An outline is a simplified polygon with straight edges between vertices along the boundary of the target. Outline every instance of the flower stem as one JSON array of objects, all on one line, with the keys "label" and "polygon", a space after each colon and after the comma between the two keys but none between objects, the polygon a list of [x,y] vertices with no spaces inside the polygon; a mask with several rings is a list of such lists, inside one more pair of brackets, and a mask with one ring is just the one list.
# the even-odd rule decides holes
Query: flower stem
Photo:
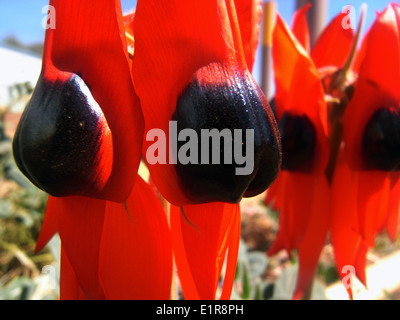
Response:
[{"label": "flower stem", "polygon": [[361,15],[356,36],[354,40],[351,52],[343,68],[333,74],[328,94],[338,99],[338,103],[332,100],[330,104],[329,118],[328,121],[331,128],[330,137],[330,157],[325,172],[329,184],[332,184],[334,174],[338,157],[342,146],[343,130],[343,117],[352,96],[352,87],[346,83],[350,77],[351,70],[355,59],[362,32],[366,17],[367,7],[364,3],[361,10]]}]

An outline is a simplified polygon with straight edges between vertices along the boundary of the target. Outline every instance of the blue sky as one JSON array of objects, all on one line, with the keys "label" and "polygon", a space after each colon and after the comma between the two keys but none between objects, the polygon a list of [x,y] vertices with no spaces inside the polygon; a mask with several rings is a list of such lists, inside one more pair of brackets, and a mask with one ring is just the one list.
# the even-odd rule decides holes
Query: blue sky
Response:
[{"label": "blue sky", "polygon": [[[20,39],[23,43],[29,44],[42,41],[44,35],[44,31],[40,25],[44,16],[42,13],[42,7],[48,4],[48,0],[0,0],[0,41],[10,35],[14,35]],[[345,5],[354,5],[357,11],[365,1],[369,7],[367,24],[369,24],[374,20],[376,10],[382,11],[390,1],[383,0],[371,0],[367,1],[357,0],[330,0],[330,18],[340,12]],[[295,0],[277,0],[280,13],[286,21],[290,22],[295,5]],[[135,6],[137,0],[121,0],[123,9],[128,9]]]},{"label": "blue sky", "polygon": [[[41,9],[50,2],[47,0],[0,0],[0,42],[6,37],[12,35],[16,36],[20,41],[26,44],[30,44],[43,41],[45,31],[42,28],[42,20],[44,16]],[[128,9],[136,6],[136,0],[123,0],[121,1],[123,9]]]}]

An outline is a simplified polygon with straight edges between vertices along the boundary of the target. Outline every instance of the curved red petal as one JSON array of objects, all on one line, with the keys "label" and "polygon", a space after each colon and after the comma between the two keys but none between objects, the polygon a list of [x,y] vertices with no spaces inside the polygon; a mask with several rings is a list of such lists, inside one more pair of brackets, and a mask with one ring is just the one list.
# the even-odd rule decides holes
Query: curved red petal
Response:
[{"label": "curved red petal", "polygon": [[172,270],[172,248],[170,234],[167,219],[160,202],[152,189],[145,181],[138,177],[131,194],[126,203],[126,207],[122,204],[107,202],[100,252],[100,279],[107,299],[140,300],[169,300],[171,292]]},{"label": "curved red petal", "polygon": [[276,238],[272,245],[268,251],[269,256],[275,255],[278,251],[285,249],[289,255],[293,249],[290,244],[291,242],[289,231],[291,227],[291,219],[290,212],[287,208],[290,206],[290,202],[285,201],[287,196],[286,187],[289,179],[290,173],[286,171],[281,171],[278,177],[277,182],[278,183],[275,187],[274,209],[279,210],[280,217],[279,220],[279,226]]},{"label": "curved red petal", "polygon": [[305,217],[307,221],[306,229],[304,230],[298,246],[299,262],[299,266],[298,277],[295,290],[293,295],[294,299],[299,299],[304,293],[311,283],[316,271],[321,252],[326,242],[330,220],[330,189],[327,180],[322,176],[314,177],[313,184],[312,198],[308,200],[312,203],[309,214],[309,217]]},{"label": "curved red petal", "polygon": [[387,176],[387,172],[375,171],[361,171],[358,175],[358,199],[359,221],[360,225],[359,229],[366,246],[373,248],[375,245],[375,238],[378,232],[382,230],[387,219],[387,215],[390,186],[390,180]]},{"label": "curved red petal", "polygon": [[69,261],[64,249],[61,246],[60,276],[60,300],[87,300],[87,299],[80,286],[75,274],[74,270]]},{"label": "curved red petal", "polygon": [[99,278],[98,274],[100,243],[103,225],[106,201],[99,200],[81,197],[66,197],[57,200],[57,208],[58,230],[63,248],[68,259],[75,273],[81,288],[85,295],[89,299],[100,299],[103,295],[101,286],[99,286]]},{"label": "curved red petal", "polygon": [[234,213],[234,217],[231,224],[229,234],[227,234],[227,241],[228,251],[224,281],[223,285],[220,300],[229,300],[231,297],[234,281],[235,279],[237,262],[239,251],[239,241],[241,233],[241,223],[240,206],[236,206]]},{"label": "curved red petal", "polygon": [[212,300],[216,298],[216,292],[227,250],[229,250],[226,277],[226,284],[224,285],[222,298],[226,299],[230,298],[234,276],[232,277],[236,268],[238,244],[240,239],[240,211],[238,205],[232,205],[221,203],[208,204],[185,206],[182,208],[171,206],[171,224],[172,240],[177,267],[185,299],[194,300],[201,299],[208,300]]},{"label": "curved red petal", "polygon": [[398,173],[390,173],[391,185],[391,191],[389,196],[388,211],[386,224],[386,228],[389,236],[392,242],[396,241],[398,235],[399,225],[399,213],[400,191],[400,181]]},{"label": "curved red petal", "polygon": [[[280,183],[281,183],[279,196],[277,195],[279,202],[277,209],[279,210],[280,216],[279,227],[277,237],[269,251],[269,255],[275,254],[278,250],[285,249],[289,253],[293,250],[298,248],[299,244],[303,241],[309,224],[312,211],[315,183],[316,179],[314,176],[293,172],[282,171],[280,174]],[[280,245],[286,243],[283,247]],[[302,188],[298,188],[301,184]]]},{"label": "curved red petal", "polygon": [[240,29],[244,52],[246,59],[248,69],[252,72],[260,39],[260,25],[262,20],[263,14],[263,0],[234,0],[236,8]]},{"label": "curved red petal", "polygon": [[[332,184],[332,196],[331,200],[332,208],[330,226],[331,241],[334,251],[337,269],[342,280],[347,274],[342,272],[343,268],[347,266],[355,266],[356,258],[358,249],[361,244],[362,240],[359,230],[358,201],[358,183],[357,174],[353,173],[350,169],[344,157],[342,152],[338,159],[336,172]],[[350,287],[348,291],[351,295]]]},{"label": "curved red petal", "polygon": [[368,249],[369,249],[367,245],[363,242],[361,242],[358,248],[355,260],[355,262],[354,266],[356,270],[356,275],[357,277],[364,286],[367,287],[366,265],[366,261]]},{"label": "curved red petal", "polygon": [[39,236],[36,243],[35,251],[37,252],[43,249],[45,246],[52,238],[58,231],[58,224],[57,213],[59,204],[59,199],[49,196],[43,223],[40,232]]},{"label": "curved red petal", "polygon": [[307,52],[310,53],[310,36],[307,19],[307,13],[312,5],[309,3],[302,8],[296,11],[293,17],[292,26],[292,31],[294,35]]},{"label": "curved red petal", "polygon": [[311,52],[311,57],[317,68],[330,66],[334,66],[339,68],[343,67],[350,54],[354,39],[355,36],[352,28],[343,28],[343,21],[349,18],[347,13],[339,13],[325,29],[315,44]]},{"label": "curved red petal", "polygon": [[98,282],[98,258],[101,232],[103,224],[105,201],[101,201],[93,199],[78,197],[55,198],[50,196],[48,202],[43,225],[36,247],[37,251],[43,248],[56,232],[58,232],[62,243],[61,281],[62,287],[62,298],[71,299],[82,298],[83,296],[88,299],[100,299],[104,296]]},{"label": "curved red petal", "polygon": [[400,85],[400,37],[399,32],[400,25],[399,21],[400,13],[400,6],[393,4],[388,6],[386,10],[380,14],[370,30],[368,36],[368,42],[365,56],[361,65],[359,77],[364,80],[372,82],[383,91],[396,98],[399,99],[400,95],[398,88]]}]

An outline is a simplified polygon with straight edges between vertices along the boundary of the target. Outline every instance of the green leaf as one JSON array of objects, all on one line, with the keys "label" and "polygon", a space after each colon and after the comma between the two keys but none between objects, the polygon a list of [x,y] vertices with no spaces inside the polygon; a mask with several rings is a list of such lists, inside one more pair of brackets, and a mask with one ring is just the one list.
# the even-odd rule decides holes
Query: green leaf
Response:
[{"label": "green leaf", "polygon": [[251,286],[249,272],[249,268],[246,262],[241,265],[243,266],[242,271],[243,271],[242,276],[242,298],[246,300],[249,299],[250,299],[251,293]]}]

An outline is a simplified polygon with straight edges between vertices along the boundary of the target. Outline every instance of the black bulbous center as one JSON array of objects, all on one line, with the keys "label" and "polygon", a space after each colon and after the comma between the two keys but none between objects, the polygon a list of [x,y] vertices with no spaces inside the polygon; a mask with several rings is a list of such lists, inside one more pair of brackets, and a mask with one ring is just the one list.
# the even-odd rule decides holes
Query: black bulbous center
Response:
[{"label": "black bulbous center", "polygon": [[306,173],[312,171],[314,165],[316,142],[316,134],[314,126],[310,120],[306,115],[295,115],[285,112],[280,120],[278,124],[282,143],[282,169],[288,171],[297,171]]},{"label": "black bulbous center", "polygon": [[25,109],[18,126],[13,142],[14,158],[19,168],[34,185],[54,196],[64,196],[82,193],[86,190],[100,188],[96,179],[96,168],[98,164],[98,153],[100,148],[102,135],[101,110],[91,95],[83,80],[76,75],[72,75],[68,80],[59,80],[51,81],[40,78],[31,99]]},{"label": "black bulbous center", "polygon": [[380,108],[374,113],[365,127],[362,139],[362,156],[365,168],[366,170],[400,171],[400,111],[396,108]]},{"label": "black bulbous center", "polygon": [[[246,76],[238,75],[225,82],[209,83],[203,83],[196,79],[185,88],[177,100],[176,110],[172,120],[176,121],[178,134],[188,129],[192,130],[199,139],[197,149],[198,160],[184,164],[178,159],[176,171],[184,191],[189,198],[201,202],[222,202],[237,203],[244,197],[252,197],[266,190],[276,178],[280,167],[280,141],[276,123],[267,101],[261,91],[251,78]],[[189,141],[177,141],[178,150],[186,145]],[[219,162],[214,160],[218,158]]]}]

